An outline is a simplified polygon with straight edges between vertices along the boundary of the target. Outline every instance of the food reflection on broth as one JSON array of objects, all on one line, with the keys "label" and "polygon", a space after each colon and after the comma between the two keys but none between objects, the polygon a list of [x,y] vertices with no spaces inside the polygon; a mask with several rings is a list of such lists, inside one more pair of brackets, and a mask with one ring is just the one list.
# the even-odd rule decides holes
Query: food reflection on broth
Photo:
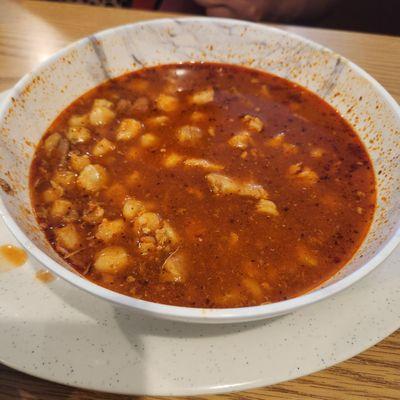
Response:
[{"label": "food reflection on broth", "polygon": [[55,120],[39,144],[31,168],[31,196],[38,220],[52,246],[63,258],[88,279],[109,289],[137,298],[172,305],[215,308],[249,306],[292,298],[314,288],[329,278],[348,262],[365,237],[373,216],[376,195],[373,169],[366,150],[353,130],[337,112],[321,99],[298,85],[273,75],[239,66],[209,63],[188,63],[143,69],[106,82],[77,99]]}]

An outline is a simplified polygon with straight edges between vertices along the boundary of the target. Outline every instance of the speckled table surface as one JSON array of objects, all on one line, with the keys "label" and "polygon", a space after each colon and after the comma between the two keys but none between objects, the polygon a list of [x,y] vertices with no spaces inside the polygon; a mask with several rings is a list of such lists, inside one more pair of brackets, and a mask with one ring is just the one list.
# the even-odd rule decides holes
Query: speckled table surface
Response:
[{"label": "speckled table surface", "polygon": [[[108,27],[135,21],[165,16],[146,12],[104,9],[43,2],[3,0],[0,4],[0,91],[10,87],[25,73],[35,67],[38,63],[57,50],[72,41],[91,33]],[[374,399],[400,399],[400,332],[398,331],[376,346],[354,358],[324,371],[297,380],[267,388],[227,395],[206,397],[210,398],[297,399]],[[353,33],[283,26],[282,28],[298,33],[324,44],[354,61],[381,82],[396,99],[400,101],[400,38]],[[75,389],[33,378],[0,365],[0,399],[127,399],[132,397],[102,394]]]}]

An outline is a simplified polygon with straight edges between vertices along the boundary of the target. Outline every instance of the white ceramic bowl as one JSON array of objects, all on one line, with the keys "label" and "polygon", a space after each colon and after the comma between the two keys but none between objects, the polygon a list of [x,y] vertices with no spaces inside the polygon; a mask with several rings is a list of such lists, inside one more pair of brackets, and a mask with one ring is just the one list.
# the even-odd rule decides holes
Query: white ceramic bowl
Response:
[{"label": "white ceramic bowl", "polygon": [[[295,35],[267,26],[231,20],[200,18],[185,18],[150,21],[114,28],[84,39],[53,55],[35,71],[21,79],[14,88],[0,114],[0,179],[12,188],[12,193],[1,193],[3,202],[0,211],[7,225],[25,248],[42,264],[59,276],[78,287],[105,299],[141,312],[163,318],[183,321],[217,323],[237,322],[267,318],[287,313],[330,296],[346,288],[366,275],[388,256],[400,240],[400,160],[400,110],[393,98],[370,76],[357,66],[326,48]],[[76,273],[50,247],[39,228],[32,212],[28,187],[28,173],[35,146],[49,125],[61,111],[82,94],[105,80],[147,66],[184,61],[213,61],[240,64],[271,72],[300,84],[316,93],[339,111],[357,131],[371,155],[378,184],[378,202],[373,224],[362,246],[345,268],[319,288],[297,298],[276,303],[236,309],[200,309],[170,306],[135,299],[103,288],[90,282]]]}]

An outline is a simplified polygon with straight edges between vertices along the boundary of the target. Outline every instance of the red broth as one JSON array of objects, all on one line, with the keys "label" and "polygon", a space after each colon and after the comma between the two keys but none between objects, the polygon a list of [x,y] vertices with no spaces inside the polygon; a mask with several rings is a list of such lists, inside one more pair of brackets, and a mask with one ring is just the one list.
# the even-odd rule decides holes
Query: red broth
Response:
[{"label": "red broth", "polygon": [[209,63],[188,63],[143,69],[106,82],[80,97],[58,116],[39,143],[31,168],[31,196],[38,220],[53,248],[86,278],[102,286],[129,296],[160,303],[182,306],[215,308],[249,306],[284,300],[306,292],[326,281],[348,262],[364,239],[372,220],[376,197],[374,174],[369,156],[355,132],[337,112],[319,97],[294,83],[270,74],[238,66]]}]

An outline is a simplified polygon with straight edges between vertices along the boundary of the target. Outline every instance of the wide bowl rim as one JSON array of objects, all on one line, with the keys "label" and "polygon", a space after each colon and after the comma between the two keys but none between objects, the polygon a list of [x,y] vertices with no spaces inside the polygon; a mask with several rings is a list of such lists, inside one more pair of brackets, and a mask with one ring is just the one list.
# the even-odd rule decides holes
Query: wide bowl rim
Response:
[{"label": "wide bowl rim", "polygon": [[[230,323],[269,318],[288,313],[300,308],[320,301],[342,291],[364,277],[377,267],[395,248],[400,242],[400,226],[379,252],[361,267],[344,278],[325,287],[316,289],[312,291],[291,299],[278,302],[247,307],[215,309],[174,306],[137,299],[104,288],[69,270],[54,260],[31,241],[10,214],[2,201],[0,201],[0,214],[7,226],[22,246],[38,261],[64,280],[89,293],[118,305],[127,307],[143,313],[166,319],[202,323]],[[330,49],[313,41],[291,32],[266,25],[243,21],[239,21],[223,18],[197,17],[183,17],[181,18],[165,18],[148,20],[114,27],[93,34],[74,42],[58,51],[41,63],[32,71],[23,76],[11,90],[2,104],[0,112],[0,123],[4,118],[12,102],[24,88],[28,84],[46,68],[71,50],[85,44],[92,35],[101,38],[134,27],[146,25],[161,25],[172,21],[199,22],[203,23],[220,22],[230,25],[251,26],[266,32],[274,32],[290,37],[307,44],[316,49],[332,54],[337,54]],[[342,61],[370,83],[378,94],[385,99],[396,114],[400,117],[400,107],[395,100],[380,83],[360,67],[344,57],[340,56]],[[0,198],[4,197],[2,192]]]}]

